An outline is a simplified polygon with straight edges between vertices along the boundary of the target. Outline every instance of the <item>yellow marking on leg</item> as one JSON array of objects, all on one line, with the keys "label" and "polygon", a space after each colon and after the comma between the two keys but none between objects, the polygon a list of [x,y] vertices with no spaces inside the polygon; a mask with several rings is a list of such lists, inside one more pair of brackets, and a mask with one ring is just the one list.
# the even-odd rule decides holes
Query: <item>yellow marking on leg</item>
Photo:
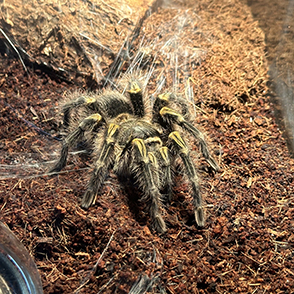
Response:
[{"label": "yellow marking on leg", "polygon": [[157,160],[153,152],[148,152],[148,156],[150,161],[156,166],[157,166]]},{"label": "yellow marking on leg", "polygon": [[129,90],[126,91],[133,94],[139,93],[141,90],[142,92],[142,90],[139,85],[136,81],[132,81],[134,82],[131,82],[131,85]]},{"label": "yellow marking on leg", "polygon": [[92,114],[92,115],[87,117],[79,124],[79,128],[83,131],[86,131],[89,127],[89,125],[95,125],[93,124],[98,123],[102,120],[102,116],[100,114],[96,113],[97,114]]},{"label": "yellow marking on leg", "polygon": [[92,114],[92,115],[88,117],[88,119],[92,119],[97,121],[98,122],[102,120],[102,116],[100,114],[96,113],[94,114]]},{"label": "yellow marking on leg", "polygon": [[160,94],[159,93],[158,98],[165,101],[169,101],[169,100],[171,93],[166,93],[162,94]]},{"label": "yellow marking on leg", "polygon": [[130,119],[130,115],[127,113],[121,113],[123,114],[119,114],[115,119],[115,122],[120,123],[127,121]]},{"label": "yellow marking on leg", "polygon": [[182,138],[179,132],[178,131],[174,131],[169,134],[169,138],[173,140],[177,145],[179,148],[181,153],[183,153],[187,155],[189,152],[189,151],[186,144]]},{"label": "yellow marking on leg", "polygon": [[159,149],[161,156],[165,162],[169,162],[168,148],[165,146],[163,147],[162,147]]},{"label": "yellow marking on leg", "polygon": [[185,121],[184,117],[179,113],[176,111],[172,109],[167,107],[163,107],[159,112],[161,116],[170,115],[176,118],[178,122],[182,122]]},{"label": "yellow marking on leg", "polygon": [[160,138],[158,137],[148,137],[148,138],[144,140],[145,144],[145,145],[154,144],[159,144],[157,145],[162,146],[162,142]]},{"label": "yellow marking on leg", "polygon": [[137,147],[144,162],[148,162],[150,160],[148,160],[146,147],[144,143],[143,139],[136,138],[132,140],[132,144],[136,146]]},{"label": "yellow marking on leg", "polygon": [[113,138],[119,128],[119,125],[112,123],[110,123],[110,124],[107,131],[107,137],[112,138]]},{"label": "yellow marking on leg", "polygon": [[91,104],[97,101],[96,100],[96,99],[92,97],[86,97],[85,100],[86,104]]}]

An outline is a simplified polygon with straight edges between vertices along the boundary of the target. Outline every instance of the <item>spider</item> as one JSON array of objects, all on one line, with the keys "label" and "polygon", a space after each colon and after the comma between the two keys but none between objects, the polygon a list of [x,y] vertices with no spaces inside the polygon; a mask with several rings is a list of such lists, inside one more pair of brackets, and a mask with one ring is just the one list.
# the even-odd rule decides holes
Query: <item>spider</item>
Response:
[{"label": "spider", "polygon": [[167,92],[156,96],[150,112],[146,106],[146,96],[138,79],[132,78],[128,80],[125,95],[117,90],[106,90],[100,94],[88,93],[72,95],[71,100],[63,105],[63,124],[67,132],[62,147],[59,160],[49,173],[56,174],[65,167],[69,149],[81,142],[85,142],[93,146],[94,165],[87,188],[80,205],[86,209],[95,203],[96,198],[111,168],[120,177],[132,179],[138,186],[142,193],[141,200],[146,202],[152,222],[152,227],[159,233],[163,233],[167,230],[165,222],[162,216],[162,203],[165,194],[170,202],[172,198],[173,174],[175,167],[176,158],[180,158],[186,174],[191,183],[195,218],[197,225],[202,228],[205,223],[205,218],[200,190],[199,181],[189,148],[180,132],[187,132],[198,140],[203,156],[214,171],[218,171],[219,167],[209,151],[203,135],[191,122],[189,118],[189,110],[185,99],[178,94]]}]

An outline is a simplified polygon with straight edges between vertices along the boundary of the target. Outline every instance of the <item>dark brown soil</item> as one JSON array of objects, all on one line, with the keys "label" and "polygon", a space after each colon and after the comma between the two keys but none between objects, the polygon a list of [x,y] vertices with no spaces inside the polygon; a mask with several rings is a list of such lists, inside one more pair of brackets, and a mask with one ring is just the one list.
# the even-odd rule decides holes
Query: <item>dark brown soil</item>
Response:
[{"label": "dark brown soil", "polygon": [[[167,86],[172,85],[172,65],[169,49],[179,55],[179,83],[185,85],[186,70],[192,77],[196,110],[195,122],[211,141],[211,148],[222,169],[220,173],[209,173],[204,162],[198,154],[198,145],[191,145],[201,179],[202,192],[206,202],[207,223],[204,229],[199,229],[195,224],[188,183],[179,175],[175,180],[175,199],[166,209],[167,234],[160,236],[151,229],[149,216],[144,213],[144,206],[138,201],[132,185],[125,187],[121,185],[116,177],[111,173],[95,205],[87,211],[80,208],[79,204],[87,183],[91,160],[71,155],[66,170],[55,178],[44,175],[57,158],[60,147],[59,136],[60,125],[58,104],[65,92],[85,86],[87,81],[79,79],[76,83],[67,83],[28,66],[29,75],[26,74],[19,60],[10,58],[5,54],[0,55],[0,104],[0,220],[8,225],[33,256],[40,272],[45,293],[128,293],[138,277],[146,275],[154,282],[153,293],[292,293],[294,286],[293,255],[294,233],[293,177],[294,161],[289,157],[285,142],[274,120],[272,106],[269,101],[266,85],[267,80],[263,36],[246,7],[234,1],[203,1],[195,5],[184,5],[179,16],[179,8],[173,9],[163,8],[149,17],[144,24],[145,40],[155,40],[160,31],[166,33],[154,43],[147,43],[153,55],[158,54],[154,72],[158,77],[162,68],[166,69]],[[175,35],[174,20],[184,15],[187,21],[181,28],[178,43],[182,52],[176,51],[175,47],[166,49],[165,54],[159,51]],[[188,69],[180,66],[186,52],[193,55],[197,50],[202,52],[186,63]],[[111,60],[103,65],[105,72],[111,64]],[[149,86],[160,82],[152,78]]]}]

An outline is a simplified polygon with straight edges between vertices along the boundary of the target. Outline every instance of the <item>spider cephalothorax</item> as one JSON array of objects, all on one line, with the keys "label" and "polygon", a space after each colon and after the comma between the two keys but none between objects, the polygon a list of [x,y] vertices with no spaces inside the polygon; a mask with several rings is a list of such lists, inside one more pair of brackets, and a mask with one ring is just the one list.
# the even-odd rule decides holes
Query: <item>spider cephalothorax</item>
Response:
[{"label": "spider cephalothorax", "polygon": [[190,151],[179,130],[186,131],[198,140],[204,158],[215,171],[219,169],[218,165],[209,152],[203,134],[189,121],[189,110],[185,100],[175,93],[166,93],[158,95],[154,101],[151,115],[147,115],[142,88],[139,82],[135,79],[131,79],[127,87],[127,96],[117,91],[108,90],[100,94],[86,94],[74,95],[71,100],[63,106],[63,125],[67,131],[67,135],[64,140],[59,160],[49,173],[57,173],[65,166],[69,148],[84,140],[93,147],[94,166],[88,186],[81,203],[82,208],[87,208],[95,203],[96,198],[110,169],[118,175],[128,176],[136,181],[143,194],[142,198],[147,204],[153,226],[159,234],[166,231],[166,225],[161,215],[163,195],[167,195],[171,200],[173,180],[173,171],[177,156],[181,159],[186,174],[191,184],[196,223],[200,226],[204,226],[205,220],[198,178],[195,166],[190,156]]}]

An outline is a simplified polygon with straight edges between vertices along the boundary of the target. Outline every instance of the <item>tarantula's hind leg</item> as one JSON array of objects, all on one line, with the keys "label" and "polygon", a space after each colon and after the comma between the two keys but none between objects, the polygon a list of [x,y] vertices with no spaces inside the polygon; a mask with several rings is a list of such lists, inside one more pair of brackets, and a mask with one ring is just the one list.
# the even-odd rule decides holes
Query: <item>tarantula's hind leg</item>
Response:
[{"label": "tarantula's hind leg", "polygon": [[108,171],[114,159],[114,148],[119,130],[119,126],[116,124],[110,124],[106,131],[106,135],[103,144],[98,160],[97,160],[89,183],[88,188],[83,197],[81,204],[82,207],[86,209],[90,207],[91,205],[95,203],[96,197],[101,186],[104,181]]},{"label": "tarantula's hind leg", "polygon": [[134,149],[135,153],[135,159],[138,163],[139,167],[136,173],[136,177],[138,180],[142,188],[145,196],[141,199],[147,200],[149,208],[153,226],[158,233],[164,233],[166,230],[166,226],[164,221],[160,213],[161,207],[161,195],[159,190],[154,179],[153,172],[152,174],[151,168],[152,164],[148,155],[146,147],[143,139],[136,138],[132,140],[132,145]]},{"label": "tarantula's hind leg", "polygon": [[195,218],[196,222],[199,227],[203,227],[205,224],[205,218],[204,211],[202,205],[202,198],[200,193],[199,180],[193,162],[190,157],[189,150],[186,144],[178,132],[174,131],[169,134],[169,138],[172,142],[172,146],[177,154],[180,156],[183,162],[186,169],[186,173],[191,183],[192,187],[193,195],[193,199]]},{"label": "tarantula's hind leg", "polygon": [[94,114],[86,118],[80,123],[78,127],[65,138],[61,151],[59,160],[55,165],[48,173],[49,174],[55,174],[59,172],[66,164],[68,153],[69,148],[71,147],[84,136],[85,131],[89,130],[92,127],[100,123],[102,119],[101,115],[97,114]]},{"label": "tarantula's hind leg", "polygon": [[175,123],[179,125],[185,130],[187,131],[196,138],[199,142],[202,154],[207,162],[215,171],[219,171],[220,167],[219,166],[215,160],[211,155],[209,151],[203,135],[200,131],[182,116],[181,114],[174,110],[168,107],[163,107],[160,111],[161,116],[167,124]]}]

